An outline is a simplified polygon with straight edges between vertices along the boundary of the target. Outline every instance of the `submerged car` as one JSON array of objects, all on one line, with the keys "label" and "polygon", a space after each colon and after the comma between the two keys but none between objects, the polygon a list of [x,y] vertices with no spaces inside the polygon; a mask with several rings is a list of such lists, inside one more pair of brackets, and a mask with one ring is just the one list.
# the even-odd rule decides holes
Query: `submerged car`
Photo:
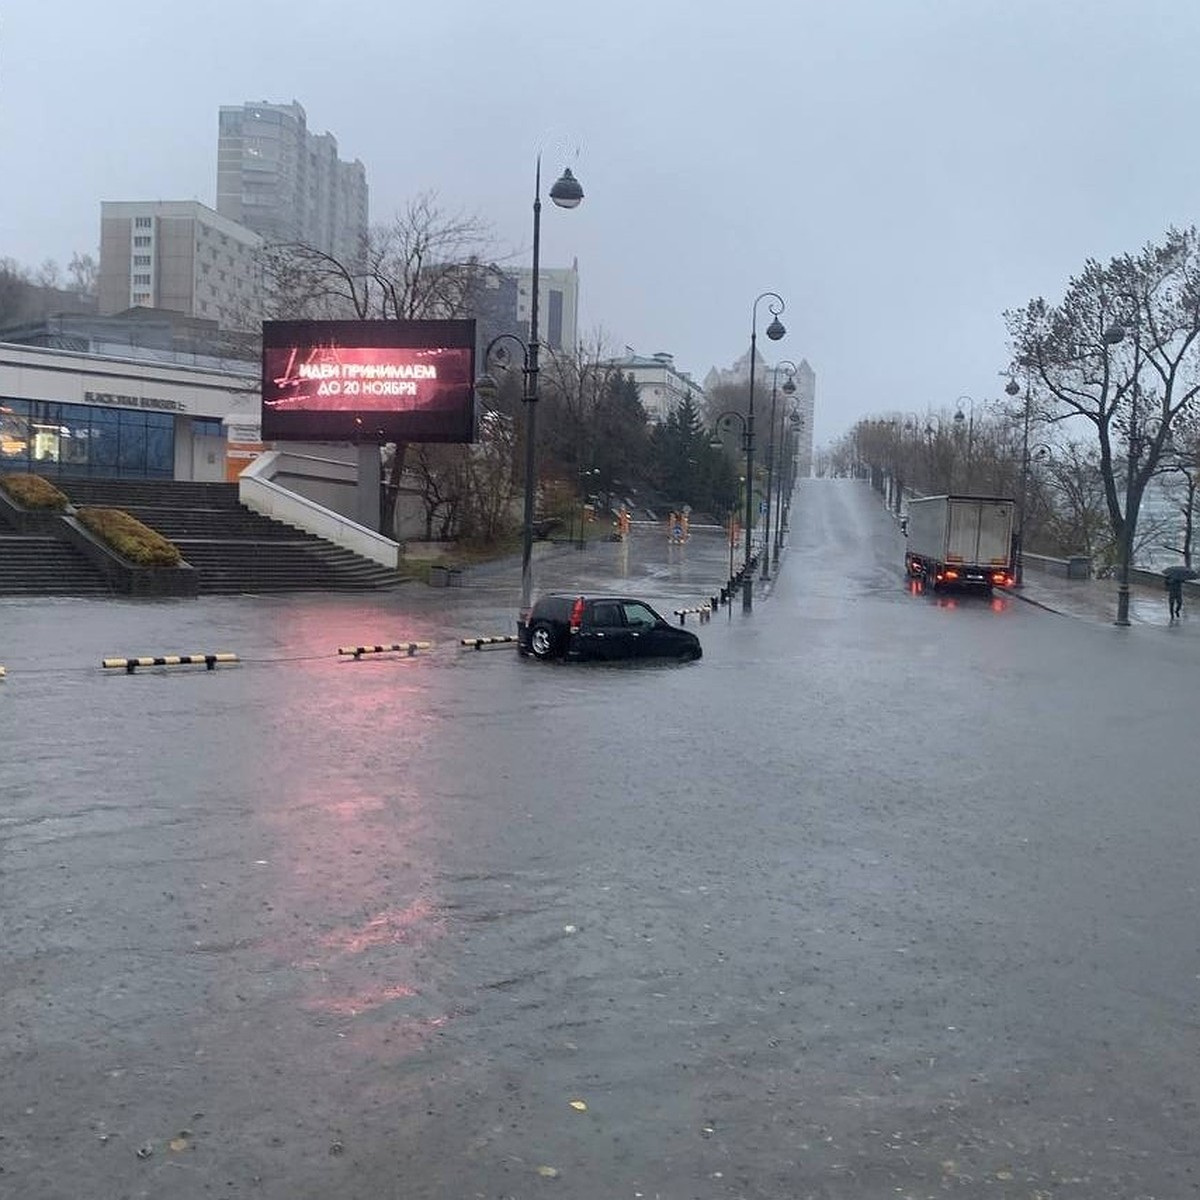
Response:
[{"label": "submerged car", "polygon": [[657,657],[691,662],[702,657],[701,642],[692,631],[672,625],[644,601],[620,596],[589,596],[570,594],[557,594],[540,597],[530,609],[521,613],[518,622],[518,652],[541,659],[608,660]]}]

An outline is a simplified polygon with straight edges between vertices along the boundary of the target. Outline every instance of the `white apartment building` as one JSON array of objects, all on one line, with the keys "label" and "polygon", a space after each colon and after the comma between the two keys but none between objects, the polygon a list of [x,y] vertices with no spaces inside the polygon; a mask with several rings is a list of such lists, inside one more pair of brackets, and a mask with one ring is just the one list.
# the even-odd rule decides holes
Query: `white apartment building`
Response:
[{"label": "white apartment building", "polygon": [[650,419],[656,423],[663,423],[685,398],[691,398],[703,420],[704,390],[685,372],[676,368],[673,355],[665,352],[659,352],[647,357],[637,355],[632,347],[626,347],[625,356],[608,360],[602,365],[614,367],[633,380],[637,387],[639,398]]},{"label": "white apartment building", "polygon": [[263,241],[257,234],[196,201],[102,201],[98,301],[99,316],[112,315],[135,307],[163,309],[216,321],[224,329],[248,328],[259,315],[259,285],[256,254]]}]

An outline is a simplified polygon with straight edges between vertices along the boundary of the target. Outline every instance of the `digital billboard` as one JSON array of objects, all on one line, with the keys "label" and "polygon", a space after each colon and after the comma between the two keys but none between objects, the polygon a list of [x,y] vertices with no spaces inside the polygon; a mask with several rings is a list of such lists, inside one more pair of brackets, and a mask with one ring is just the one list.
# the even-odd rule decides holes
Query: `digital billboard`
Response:
[{"label": "digital billboard", "polygon": [[263,324],[262,435],[263,441],[470,442],[475,435],[473,396],[475,324],[473,320],[372,321],[270,321]]}]

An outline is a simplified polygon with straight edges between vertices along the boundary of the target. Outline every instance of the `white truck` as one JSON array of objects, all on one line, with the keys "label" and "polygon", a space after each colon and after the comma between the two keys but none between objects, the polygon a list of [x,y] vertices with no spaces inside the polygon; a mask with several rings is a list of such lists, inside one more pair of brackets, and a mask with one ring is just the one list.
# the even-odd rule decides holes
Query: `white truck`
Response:
[{"label": "white truck", "polygon": [[978,588],[990,591],[995,586],[1011,586],[1015,581],[1013,529],[1014,525],[1014,501],[1006,498],[957,495],[942,495],[910,500],[904,527],[907,538],[905,561],[908,577],[921,579],[933,590],[950,587]]}]

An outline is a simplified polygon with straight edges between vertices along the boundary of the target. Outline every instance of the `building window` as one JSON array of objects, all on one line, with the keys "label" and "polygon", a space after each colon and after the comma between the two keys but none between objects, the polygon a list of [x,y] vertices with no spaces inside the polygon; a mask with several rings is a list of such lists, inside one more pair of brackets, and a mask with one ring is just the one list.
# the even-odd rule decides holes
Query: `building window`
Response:
[{"label": "building window", "polygon": [[192,419],[191,423],[193,435],[205,437],[223,437],[223,424],[220,418],[197,417]]},{"label": "building window", "polygon": [[143,216],[139,217],[135,217],[134,222],[135,228],[144,229],[148,229],[152,227],[152,218]]},{"label": "building window", "polygon": [[134,246],[138,248],[149,248],[152,243],[151,237],[142,235],[144,236],[135,236],[133,240]]},{"label": "building window", "polygon": [[133,277],[133,281],[134,285],[149,286],[151,282],[151,276],[148,274],[135,274]]},{"label": "building window", "polygon": [[132,302],[135,307],[140,305],[147,306],[151,303],[151,295],[147,292],[134,292],[132,298]]},{"label": "building window", "polygon": [[0,403],[0,470],[31,471],[50,476],[81,476],[149,478],[172,478],[174,473],[174,417],[168,414],[64,403],[7,399]]},{"label": "building window", "polygon": [[133,259],[133,263],[135,267],[147,267],[151,265],[152,259],[150,255],[135,255]]}]

